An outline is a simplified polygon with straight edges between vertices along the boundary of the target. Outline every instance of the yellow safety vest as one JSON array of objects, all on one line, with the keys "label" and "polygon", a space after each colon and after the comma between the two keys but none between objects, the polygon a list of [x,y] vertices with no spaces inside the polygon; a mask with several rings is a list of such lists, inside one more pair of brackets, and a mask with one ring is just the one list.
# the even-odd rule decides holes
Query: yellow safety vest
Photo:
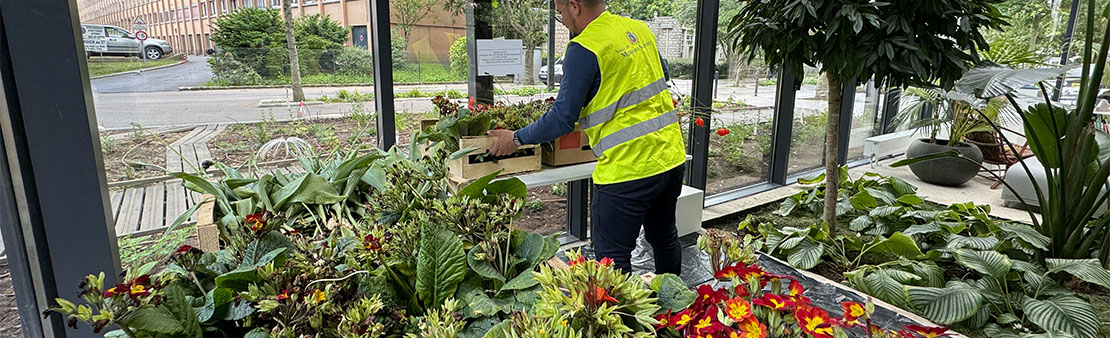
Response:
[{"label": "yellow safety vest", "polygon": [[677,167],[685,162],[685,149],[675,108],[668,90],[654,36],[647,26],[642,22],[604,12],[572,40],[596,55],[601,74],[601,82],[598,92],[580,113],[578,125],[588,135],[593,152],[599,159],[593,174],[593,181],[598,184],[620,183],[653,176]]}]

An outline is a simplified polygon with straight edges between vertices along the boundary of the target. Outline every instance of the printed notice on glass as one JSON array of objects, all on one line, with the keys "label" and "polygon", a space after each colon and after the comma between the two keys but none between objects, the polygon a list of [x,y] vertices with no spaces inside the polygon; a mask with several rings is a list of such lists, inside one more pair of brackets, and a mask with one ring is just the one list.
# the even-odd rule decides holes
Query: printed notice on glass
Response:
[{"label": "printed notice on glass", "polygon": [[478,50],[477,61],[478,75],[504,76],[520,74],[524,72],[524,60],[522,40],[496,39],[480,39],[476,41]]},{"label": "printed notice on glass", "polygon": [[83,39],[86,52],[99,52],[97,53],[107,52],[107,41],[104,28],[100,27],[90,27],[82,26]]}]

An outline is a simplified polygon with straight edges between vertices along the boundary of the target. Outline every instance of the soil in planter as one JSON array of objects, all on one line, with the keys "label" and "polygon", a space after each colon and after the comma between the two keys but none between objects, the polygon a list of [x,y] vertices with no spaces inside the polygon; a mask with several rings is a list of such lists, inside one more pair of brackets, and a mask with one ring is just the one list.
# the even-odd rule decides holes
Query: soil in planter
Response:
[{"label": "soil in planter", "polygon": [[22,337],[20,319],[13,287],[13,282],[7,263],[3,263],[0,267],[0,337]]},{"label": "soil in planter", "polygon": [[377,140],[373,120],[368,116],[359,118],[352,117],[333,119],[283,121],[266,121],[258,123],[229,125],[226,130],[208,142],[213,159],[233,167],[239,166],[256,159],[260,162],[285,159],[285,151],[277,151],[277,156],[263,159],[258,159],[258,152],[265,143],[281,137],[299,137],[312,146],[316,154],[326,154],[334,150],[347,151],[353,149],[373,147]]},{"label": "soil in planter", "polygon": [[[166,163],[166,145],[176,141],[190,132],[186,131],[154,135],[141,133],[137,134],[130,131],[126,131],[106,133],[101,133],[101,147],[106,175],[108,182],[116,182],[162,176],[166,174],[156,167],[140,165],[140,163],[155,165],[159,167],[164,167]],[[107,137],[119,134],[133,134],[121,140],[112,140]]]}]

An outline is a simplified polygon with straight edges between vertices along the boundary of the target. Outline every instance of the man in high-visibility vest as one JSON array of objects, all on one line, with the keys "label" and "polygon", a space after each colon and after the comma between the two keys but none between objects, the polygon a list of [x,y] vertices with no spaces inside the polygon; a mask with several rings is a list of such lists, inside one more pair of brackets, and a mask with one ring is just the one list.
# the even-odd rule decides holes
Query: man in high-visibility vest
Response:
[{"label": "man in high-visibility vest", "polygon": [[570,31],[572,38],[565,53],[561,88],[553,108],[535,123],[517,131],[497,130],[489,132],[498,138],[489,152],[500,157],[514,152],[520,145],[544,143],[569,133],[577,127],[585,131],[598,162],[592,178],[595,185],[591,209],[592,239],[596,258],[611,257],[617,267],[627,272],[631,270],[631,255],[642,227],[647,241],[653,246],[657,273],[681,273],[681,249],[675,224],[676,203],[681,191],[684,171],[685,149],[674,104],[667,88],[667,78],[654,36],[645,23],[606,12],[604,0],[555,0],[560,20]]}]

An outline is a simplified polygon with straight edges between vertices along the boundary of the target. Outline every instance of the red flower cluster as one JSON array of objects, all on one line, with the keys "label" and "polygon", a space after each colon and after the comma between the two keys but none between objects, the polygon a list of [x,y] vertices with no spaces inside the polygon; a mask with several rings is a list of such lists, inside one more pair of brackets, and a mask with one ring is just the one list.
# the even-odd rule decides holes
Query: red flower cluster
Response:
[{"label": "red flower cluster", "polygon": [[[608,257],[604,257],[599,261],[594,262],[600,266],[612,267],[614,263],[613,259]],[[588,260],[583,256],[579,256],[577,259],[567,262],[568,266],[574,266],[578,264],[586,262]]]},{"label": "red flower cluster", "polygon": [[261,213],[251,214],[246,216],[244,222],[247,227],[253,232],[257,234],[261,233],[265,228],[267,224],[269,213],[265,211]]},{"label": "red flower cluster", "polygon": [[103,298],[110,298],[118,296],[126,296],[133,300],[141,297],[150,295],[152,290],[156,289],[151,283],[149,275],[142,275],[127,282],[117,284],[113,287],[108,289],[103,292]]},{"label": "red flower cluster", "polygon": [[380,239],[371,234],[364,237],[364,246],[367,250],[372,251],[380,251],[382,248],[380,241]]},{"label": "red flower cluster", "polygon": [[[909,325],[901,331],[887,332],[870,324],[869,307],[857,302],[845,302],[841,304],[844,315],[840,318],[831,317],[828,311],[811,305],[810,299],[804,296],[805,288],[792,277],[771,274],[754,265],[740,263],[722,269],[715,274],[716,279],[732,281],[734,287],[715,288],[705,284],[697,288],[697,297],[691,306],[677,313],[668,312],[655,317],[660,322],[656,328],[673,328],[689,338],[728,337],[761,338],[782,333],[772,333],[771,330],[789,330],[804,333],[806,337],[823,338],[833,338],[836,330],[861,329],[870,337],[931,338],[947,337],[947,329]],[[780,323],[769,330],[766,323]],[[768,292],[765,287],[772,284]],[[781,284],[788,281],[788,285]]]}]

